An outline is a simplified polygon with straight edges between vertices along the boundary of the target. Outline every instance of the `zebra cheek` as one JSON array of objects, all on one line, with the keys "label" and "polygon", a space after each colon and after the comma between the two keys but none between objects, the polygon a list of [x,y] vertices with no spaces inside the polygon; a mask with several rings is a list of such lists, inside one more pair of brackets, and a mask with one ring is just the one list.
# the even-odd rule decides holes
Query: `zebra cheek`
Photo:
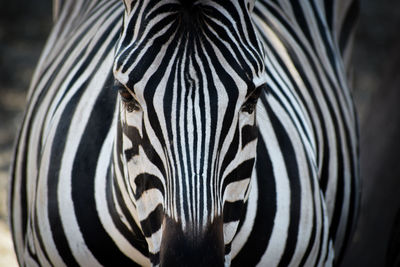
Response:
[{"label": "zebra cheek", "polygon": [[224,193],[223,202],[223,225],[224,241],[226,245],[231,243],[236,233],[239,223],[242,218],[242,214],[245,201],[249,191],[250,177],[242,180],[231,183],[227,186]]},{"label": "zebra cheek", "polygon": [[[242,112],[239,116],[239,126],[241,130],[241,149],[244,150],[244,148],[248,145],[255,146],[257,142],[258,134],[258,129],[256,119],[256,110],[255,110],[251,113],[246,112]],[[255,158],[256,153],[256,149],[252,149],[251,152]]]},{"label": "zebra cheek", "polygon": [[160,248],[162,232],[162,227],[164,215],[164,204],[163,206],[164,199],[163,194],[164,194],[163,190],[158,188],[151,182],[144,182],[144,180],[151,180],[157,178],[150,175],[140,175],[135,179],[136,185],[135,200],[137,214],[139,219],[142,231],[148,245],[149,255],[152,262],[158,261],[152,257],[156,256]]}]

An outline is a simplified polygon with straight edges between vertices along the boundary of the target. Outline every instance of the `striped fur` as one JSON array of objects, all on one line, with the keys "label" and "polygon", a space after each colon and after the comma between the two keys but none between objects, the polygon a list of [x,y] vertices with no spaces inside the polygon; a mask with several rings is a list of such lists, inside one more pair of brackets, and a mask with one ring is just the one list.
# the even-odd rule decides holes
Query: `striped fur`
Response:
[{"label": "striped fur", "polygon": [[54,1],[54,26],[32,79],[24,121],[17,142],[10,195],[10,216],[15,247],[20,265],[32,266],[166,265],[303,266],[330,266],[338,263],[349,240],[357,212],[358,194],[358,158],[356,117],[347,81],[356,1],[245,1],[177,0]]}]

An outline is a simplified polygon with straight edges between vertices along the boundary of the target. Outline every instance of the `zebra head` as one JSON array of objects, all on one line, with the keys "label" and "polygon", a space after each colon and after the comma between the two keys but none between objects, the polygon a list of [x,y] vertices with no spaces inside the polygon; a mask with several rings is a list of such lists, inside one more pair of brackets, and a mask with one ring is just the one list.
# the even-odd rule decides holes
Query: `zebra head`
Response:
[{"label": "zebra head", "polygon": [[116,143],[121,156],[117,165],[121,166],[124,179],[129,186],[143,233],[146,238],[152,263],[164,265],[173,264],[177,266],[187,261],[196,261],[205,266],[211,264],[222,265],[230,262],[229,247],[236,232],[247,193],[255,159],[258,131],[256,126],[255,109],[257,101],[264,87],[265,79],[262,44],[258,39],[251,18],[253,1],[245,0],[216,1],[208,0],[187,1],[183,0],[124,0],[125,8],[123,27],[116,51],[114,66],[115,86],[120,96],[119,129]]}]

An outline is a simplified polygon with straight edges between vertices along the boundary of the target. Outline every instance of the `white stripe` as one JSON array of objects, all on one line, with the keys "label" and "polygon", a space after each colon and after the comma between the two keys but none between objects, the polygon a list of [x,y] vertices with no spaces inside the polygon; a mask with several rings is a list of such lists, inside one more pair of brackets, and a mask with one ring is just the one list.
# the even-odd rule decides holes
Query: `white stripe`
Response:
[{"label": "white stripe", "polygon": [[96,100],[108,75],[110,67],[113,61],[113,53],[110,53],[104,60],[104,62],[92,78],[92,82],[87,86],[92,90],[86,90],[81,99],[76,109],[70,125],[70,130],[67,135],[64,154],[63,155],[60,170],[58,189],[59,208],[62,212],[60,214],[62,223],[65,233],[68,233],[66,237],[73,254],[80,257],[76,257],[77,262],[83,266],[101,265],[87,247],[80,230],[75,213],[72,199],[71,176],[75,157],[79,148],[81,137],[83,134]]},{"label": "white stripe", "polygon": [[[290,209],[290,192],[291,192],[289,184],[288,176],[282,153],[280,149],[276,135],[271,127],[261,127],[260,132],[265,143],[268,147],[269,156],[271,160],[275,183],[276,197],[276,212],[274,220],[274,224],[267,249],[259,262],[259,266],[276,266],[278,265],[285,248],[290,215],[289,213]],[[272,125],[272,124],[268,116],[266,116],[261,119],[265,125]],[[267,114],[267,113],[262,106],[263,111],[262,114]]]},{"label": "white stripe", "polygon": [[239,252],[242,249],[250,235],[254,225],[254,221],[257,213],[258,191],[258,187],[257,174],[255,169],[253,169],[252,176],[250,183],[250,189],[249,196],[247,204],[247,210],[245,218],[242,226],[240,230],[236,235],[233,240],[231,248],[231,255],[233,259]]}]

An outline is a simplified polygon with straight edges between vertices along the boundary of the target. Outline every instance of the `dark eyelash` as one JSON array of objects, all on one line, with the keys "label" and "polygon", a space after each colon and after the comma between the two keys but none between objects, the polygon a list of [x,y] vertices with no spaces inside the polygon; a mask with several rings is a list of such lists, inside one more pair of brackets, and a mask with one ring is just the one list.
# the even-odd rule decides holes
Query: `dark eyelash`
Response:
[{"label": "dark eyelash", "polygon": [[242,111],[251,114],[254,112],[255,108],[262,91],[265,89],[266,85],[264,84],[262,85],[257,87],[248,97],[245,102],[242,106]]},{"label": "dark eyelash", "polygon": [[114,84],[114,90],[118,91],[119,94],[121,99],[123,102],[128,112],[131,112],[140,110],[140,106],[138,102],[137,102],[135,98],[132,94],[124,85],[117,81],[115,81]]}]

